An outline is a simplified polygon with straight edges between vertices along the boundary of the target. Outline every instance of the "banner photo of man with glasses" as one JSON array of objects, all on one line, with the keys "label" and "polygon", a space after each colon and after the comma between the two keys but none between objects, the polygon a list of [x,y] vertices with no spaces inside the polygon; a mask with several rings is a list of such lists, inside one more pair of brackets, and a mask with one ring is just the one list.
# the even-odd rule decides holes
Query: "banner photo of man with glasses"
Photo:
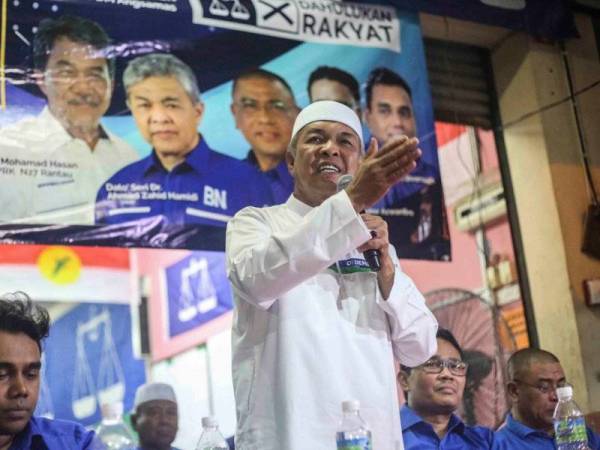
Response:
[{"label": "banner photo of man with glasses", "polygon": [[223,250],[226,223],[240,208],[285,203],[294,188],[285,159],[294,120],[300,109],[316,99],[330,99],[353,104],[367,135],[382,143],[399,133],[419,139],[422,156],[412,174],[400,182],[374,209],[389,222],[391,239],[401,258],[449,260],[450,254],[426,66],[418,16],[384,5],[329,1],[275,0],[99,1],[42,2],[35,8],[15,1],[8,5],[8,33],[2,46],[7,47],[6,78],[0,91],[0,107],[4,108],[0,123],[0,242],[18,242]]}]

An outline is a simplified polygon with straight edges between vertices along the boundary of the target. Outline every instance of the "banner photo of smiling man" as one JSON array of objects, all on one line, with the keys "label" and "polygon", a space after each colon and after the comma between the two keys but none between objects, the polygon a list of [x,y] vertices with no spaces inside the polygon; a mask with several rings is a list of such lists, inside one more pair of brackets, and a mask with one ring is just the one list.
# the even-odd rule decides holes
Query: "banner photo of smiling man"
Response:
[{"label": "banner photo of smiling man", "polygon": [[[8,4],[8,26],[19,31],[7,35],[9,77],[6,84],[6,110],[0,121],[0,242],[21,242],[224,250],[226,222],[240,209],[249,205],[262,206],[286,202],[293,188],[284,160],[292,123],[298,111],[312,101],[307,91],[310,75],[323,65],[337,69],[357,81],[359,95],[354,109],[361,112],[366,140],[375,133],[369,116],[369,78],[374,69],[383,68],[401,76],[410,89],[415,136],[419,139],[422,152],[415,175],[399,182],[393,201],[374,206],[390,225],[390,238],[401,258],[449,260],[450,248],[445,225],[431,102],[418,16],[386,5],[334,1],[278,0],[191,0],[184,2],[161,0],[108,2],[75,0],[66,4],[46,5],[27,13],[15,3]],[[88,59],[100,65],[97,71],[89,74],[78,68],[51,72],[62,76],[52,78],[79,93],[64,104],[75,109],[77,97],[97,101],[96,134],[92,126],[66,128],[63,140],[85,146],[97,139],[97,147],[84,163],[79,151],[64,150],[55,159],[55,143],[30,121],[44,111],[54,112],[41,70],[34,71],[29,43],[36,40],[43,19],[59,21],[71,15],[96,23],[111,39],[91,46]],[[195,99],[188,86],[170,73],[141,77],[131,84],[124,75],[136,59],[172,55],[167,65],[180,61],[194,75],[201,98]],[[100,161],[100,144],[118,142],[127,154],[112,152],[110,162]],[[54,214],[68,205],[84,210],[85,216]],[[33,141],[39,142],[39,150],[21,150]],[[73,42],[84,47],[87,41],[73,36]],[[381,86],[375,84],[371,96],[375,98]],[[25,121],[33,124],[28,128],[16,128]],[[80,122],[88,116],[73,111]]]}]

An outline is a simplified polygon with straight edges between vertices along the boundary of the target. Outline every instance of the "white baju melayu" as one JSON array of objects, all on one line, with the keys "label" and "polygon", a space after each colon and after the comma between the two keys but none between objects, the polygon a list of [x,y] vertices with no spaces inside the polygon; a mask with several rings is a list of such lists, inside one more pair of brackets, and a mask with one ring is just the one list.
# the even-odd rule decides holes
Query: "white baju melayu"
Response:
[{"label": "white baju melayu", "polygon": [[84,140],[72,137],[46,107],[37,117],[27,118],[0,129],[0,222],[71,224],[93,224],[95,201],[98,190],[116,171],[140,158],[138,153],[123,140],[105,131],[92,151]]},{"label": "white baju melayu", "polygon": [[375,272],[365,271],[366,261],[355,249],[371,237],[360,216],[354,210],[346,192],[342,191],[313,209],[292,196],[285,204],[264,208],[245,208],[230,221],[227,230],[227,253],[228,275],[233,286],[235,303],[232,337],[233,353],[233,378],[237,409],[236,447],[245,450],[335,450],[336,429],[341,418],[341,401],[351,399],[360,400],[362,417],[368,422],[373,434],[373,448],[377,450],[402,450],[401,432],[393,357],[411,367],[427,360],[436,350],[437,323],[412,281],[401,271],[394,250],[390,247],[396,269],[393,286],[387,302],[381,295]]}]

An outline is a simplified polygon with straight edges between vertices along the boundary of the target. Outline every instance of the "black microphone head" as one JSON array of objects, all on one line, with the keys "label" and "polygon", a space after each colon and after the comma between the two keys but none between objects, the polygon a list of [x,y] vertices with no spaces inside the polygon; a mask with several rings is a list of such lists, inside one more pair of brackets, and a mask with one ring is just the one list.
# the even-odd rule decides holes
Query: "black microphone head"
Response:
[{"label": "black microphone head", "polygon": [[344,174],[339,177],[337,181],[336,186],[337,192],[339,192],[343,190],[352,182],[353,176],[349,174]]}]

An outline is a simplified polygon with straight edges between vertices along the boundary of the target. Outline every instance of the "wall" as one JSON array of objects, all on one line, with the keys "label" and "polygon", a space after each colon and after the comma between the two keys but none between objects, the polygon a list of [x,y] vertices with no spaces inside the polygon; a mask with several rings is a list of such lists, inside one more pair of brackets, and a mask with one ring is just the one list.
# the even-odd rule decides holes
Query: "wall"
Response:
[{"label": "wall", "polygon": [[[570,104],[566,102],[522,120],[523,115],[567,97],[568,93],[566,77],[559,47],[537,42],[523,34],[512,34],[491,53],[502,122],[506,125],[503,132],[519,217],[535,320],[541,347],[556,353],[561,360],[569,379],[576,387],[576,396],[584,410],[600,410],[600,383],[597,378],[600,373],[600,311],[591,310],[584,305],[581,285],[582,279],[600,276],[600,262],[584,256],[579,249],[582,237],[582,217],[589,201],[584,182],[575,122]],[[600,69],[589,19],[582,16],[576,19],[583,38],[568,42],[576,89],[600,79]],[[579,97],[589,149],[594,154],[594,174],[596,185],[600,186],[599,148],[600,132],[596,126],[598,114],[598,87]]]}]

